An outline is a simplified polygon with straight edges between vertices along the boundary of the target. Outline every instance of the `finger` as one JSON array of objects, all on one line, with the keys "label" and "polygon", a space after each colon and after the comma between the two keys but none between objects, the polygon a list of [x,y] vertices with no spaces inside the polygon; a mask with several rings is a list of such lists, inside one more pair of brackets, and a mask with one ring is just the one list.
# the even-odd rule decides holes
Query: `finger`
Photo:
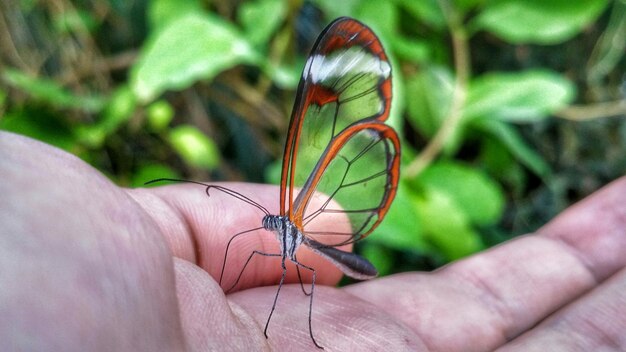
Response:
[{"label": "finger", "polygon": [[233,341],[237,341],[238,350],[258,350],[258,346],[265,345],[265,339],[258,331],[258,326],[250,316],[234,304],[229,304],[221,288],[204,270],[184,260],[175,258],[176,284],[177,293],[180,304],[180,313],[183,330],[185,334],[188,350],[193,351],[199,351],[232,350]]},{"label": "finger", "polygon": [[538,234],[562,244],[584,264],[597,281],[602,281],[624,266],[626,247],[626,204],[625,200],[626,190],[626,176],[607,186],[580,203],[569,208],[549,223],[537,231]]},{"label": "finger", "polygon": [[448,266],[432,274],[403,274],[345,288],[350,292],[391,312],[421,335],[432,350],[471,350],[466,346],[477,346],[475,350],[493,349],[529,329],[547,316],[593,288],[599,282],[626,265],[626,203],[619,200],[619,195],[626,194],[626,177],[610,185],[565,212],[535,235],[525,236]]},{"label": "finger", "polygon": [[[244,231],[261,227],[264,213],[253,206],[215,189],[210,189],[210,198],[205,192],[204,187],[191,184],[179,184],[147,189],[137,189],[128,191],[155,220],[159,225],[176,256],[195,263],[210,273],[213,278],[219,280],[222,268],[225,267],[222,288],[229,289],[236,281],[250,255],[256,250],[264,253],[281,254],[278,242],[274,234],[262,229],[243,234],[232,241],[228,251],[227,261],[224,262],[227,246],[233,236]],[[235,290],[251,287],[275,284],[279,281],[282,274],[279,258],[254,255],[246,268]],[[277,214],[279,187],[239,183],[219,184],[227,187],[263,205],[272,213]],[[342,275],[333,265],[301,246],[297,254],[299,261],[308,266],[314,267],[318,274],[318,283],[332,285],[337,283]],[[298,276],[294,265],[289,261],[286,282],[298,282]],[[301,273],[304,281],[310,282],[311,274],[305,270]]]},{"label": "finger", "polygon": [[[312,320],[312,332],[316,342],[328,351],[349,351],[353,350],[366,351],[417,351],[424,350],[424,345],[413,331],[382,310],[337,288],[316,285],[313,299]],[[298,285],[286,285],[282,287],[275,311],[269,324],[267,332],[268,336],[267,343],[272,351],[320,351],[311,340],[308,323],[310,296],[303,295]],[[256,288],[239,292],[229,296],[230,300],[243,307],[257,322],[257,333],[262,336],[276,292],[276,286]]]},{"label": "finger", "polygon": [[28,138],[0,131],[0,253],[0,338],[3,350],[56,350],[60,351],[105,350],[180,350],[184,344],[182,329],[178,319],[178,305],[173,287],[174,279],[170,252],[154,224],[127,194],[111,183],[107,178],[79,159],[60,150]]},{"label": "finger", "polygon": [[626,295],[626,270],[623,269],[606,281],[598,288],[590,292],[569,306],[555,314],[535,328],[524,334],[503,347],[498,351],[544,351],[546,346],[558,346],[561,351],[626,351]]}]

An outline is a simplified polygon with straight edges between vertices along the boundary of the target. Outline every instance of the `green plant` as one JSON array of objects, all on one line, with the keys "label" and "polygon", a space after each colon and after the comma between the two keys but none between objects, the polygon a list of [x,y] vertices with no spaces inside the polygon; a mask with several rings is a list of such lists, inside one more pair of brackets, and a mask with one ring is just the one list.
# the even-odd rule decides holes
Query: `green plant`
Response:
[{"label": "green plant", "polygon": [[[524,50],[551,50],[592,27],[609,4],[608,0],[567,1],[561,0],[477,0],[315,1],[306,5],[278,0],[252,0],[237,6],[217,1],[212,7],[201,1],[151,0],[145,6],[113,1],[94,4],[66,0],[40,7],[28,2],[1,4],[4,13],[21,12],[25,23],[14,24],[6,37],[13,39],[13,46],[2,51],[1,128],[32,136],[77,154],[121,184],[137,186],[150,179],[161,177],[264,181],[276,181],[284,132],[306,51],[296,51],[294,26],[307,20],[297,16],[305,7],[319,7],[327,20],[344,15],[354,16],[371,26],[380,35],[394,63],[394,97],[392,123],[404,137],[402,182],[389,216],[364,245],[363,252],[385,272],[401,270],[404,264],[396,257],[427,258],[428,267],[468,255],[501,240],[511,229],[500,224],[506,207],[515,208],[533,178],[553,186],[555,177],[550,165],[523,134],[524,126],[538,126],[555,114],[571,116],[578,83],[540,61],[524,61]],[[606,77],[614,76],[624,52],[606,45],[606,36],[620,38],[625,4],[614,2],[610,24],[597,46],[589,80],[598,88]],[[18,35],[22,29],[30,32],[30,38]],[[317,31],[326,23],[319,21]],[[319,33],[307,33],[312,39]]]}]

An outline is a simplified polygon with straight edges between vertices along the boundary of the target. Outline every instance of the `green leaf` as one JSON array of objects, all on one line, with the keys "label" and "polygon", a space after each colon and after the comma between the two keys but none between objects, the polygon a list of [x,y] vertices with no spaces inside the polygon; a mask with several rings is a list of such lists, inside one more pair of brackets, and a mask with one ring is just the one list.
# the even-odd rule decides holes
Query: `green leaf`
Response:
[{"label": "green leaf", "polygon": [[6,107],[5,106],[7,95],[6,91],[0,89],[0,111],[5,111]]},{"label": "green leaf", "polygon": [[219,163],[219,153],[215,143],[194,126],[188,125],[181,125],[172,129],[168,137],[169,142],[172,146],[188,165],[205,169],[214,169]]},{"label": "green leaf", "polygon": [[454,80],[450,72],[446,69],[442,67],[434,67],[425,66],[418,74],[408,78],[406,86],[406,98],[409,121],[415,128],[419,130],[427,136],[431,136],[435,134],[449,110],[454,84]]},{"label": "green leaf", "polygon": [[157,164],[149,164],[141,166],[133,175],[131,182],[131,187],[155,187],[161,185],[158,183],[154,183],[147,185],[144,183],[160,178],[171,178],[176,179],[181,178],[179,174],[167,165]]},{"label": "green leaf", "polygon": [[390,38],[390,43],[395,54],[400,59],[416,63],[427,63],[431,56],[431,48],[427,42],[419,41],[399,35],[397,35]]},{"label": "green leaf", "polygon": [[[615,1],[610,10],[610,16],[607,23],[602,23],[603,33],[599,36],[592,52],[587,55],[588,59],[585,69],[586,79],[586,86],[596,87],[604,85],[604,80],[614,72],[624,72],[623,58],[626,51],[626,1]],[[624,96],[624,91],[622,87],[622,96]]]},{"label": "green leaf", "polygon": [[467,12],[468,11],[489,1],[490,0],[453,0],[453,2],[456,8],[463,11],[463,12]]},{"label": "green leaf", "polygon": [[180,90],[188,87],[200,79],[211,79],[222,71],[242,63],[252,63],[257,61],[257,55],[239,32],[230,24],[215,16],[208,15],[190,14],[174,20],[161,31],[151,38],[142,53],[140,60],[135,63],[131,73],[131,85],[136,95],[144,102],[150,101],[167,89]]},{"label": "green leaf", "polygon": [[261,64],[262,71],[273,80],[272,81],[281,89],[290,90],[296,89],[298,85],[302,72],[302,68],[304,67],[304,60],[300,63],[292,62],[289,63],[281,62],[277,65],[272,62],[266,61]]},{"label": "green leaf", "polygon": [[116,132],[118,128],[130,119],[136,107],[136,98],[128,86],[124,85],[115,90],[107,103],[100,120],[95,125],[79,126],[77,129],[78,136],[82,143],[94,148],[99,147],[103,144],[106,137]]},{"label": "green leaf", "polygon": [[[445,118],[447,118],[450,110],[454,86],[454,79],[449,71],[443,67],[433,66],[424,66],[419,74],[410,78],[409,82],[407,85],[405,99],[407,103],[408,120],[414,128],[418,130],[427,137],[432,137],[439,129]],[[457,124],[444,145],[443,152],[446,155],[452,155],[461,146],[464,129],[463,124]]]},{"label": "green leaf", "polygon": [[327,18],[336,18],[342,16],[354,16],[355,9],[356,10],[364,0],[344,0],[340,1],[334,0],[313,0],[313,3],[321,9],[324,14],[326,14]]},{"label": "green leaf", "polygon": [[385,44],[385,39],[396,35],[395,28],[398,22],[398,9],[392,2],[375,0],[362,0],[358,7],[355,10],[354,16],[372,28]]},{"label": "green leaf", "polygon": [[56,82],[52,80],[43,78],[32,77],[18,70],[10,68],[5,68],[2,77],[6,83],[28,94],[35,99],[55,107],[62,108],[78,109],[90,112],[99,112],[104,106],[105,99],[99,96],[94,95],[90,96],[79,96],[62,87]]},{"label": "green leaf", "polygon": [[487,2],[483,10],[477,17],[472,25],[477,29],[483,29],[491,32],[512,43],[556,44],[570,39],[598,17],[609,2],[605,0],[586,0],[582,1],[560,0],[501,0]]},{"label": "green leaf", "polygon": [[400,250],[415,250],[422,251],[428,247],[423,238],[423,232],[421,223],[417,217],[416,204],[419,200],[417,195],[413,193],[406,183],[401,181],[395,198],[384,220],[368,237],[368,243],[380,243],[390,248],[394,248]]},{"label": "green leaf", "polygon": [[27,108],[18,112],[10,112],[0,117],[0,129],[28,136],[65,150],[76,153],[75,149],[77,144],[72,131],[62,120],[46,111],[41,111]]},{"label": "green leaf", "polygon": [[543,158],[531,148],[526,143],[517,131],[513,126],[501,121],[493,119],[479,119],[471,125],[490,134],[506,146],[511,153],[523,164],[539,176],[545,180],[550,176],[550,168]]},{"label": "green leaf", "polygon": [[91,32],[96,28],[98,23],[91,13],[81,10],[71,9],[66,9],[55,14],[53,18],[53,26],[58,33],[66,34],[74,32],[75,33],[80,33],[87,36],[89,32]]},{"label": "green leaf", "polygon": [[148,4],[147,15],[150,28],[152,32],[163,28],[170,24],[172,21],[191,14],[204,12],[201,2],[198,0],[187,0],[183,1],[177,0],[151,0]]},{"label": "green leaf", "polygon": [[260,46],[266,46],[271,37],[285,19],[287,12],[287,3],[281,0],[257,0],[242,3],[238,12],[238,20],[243,26],[246,37],[253,45]]},{"label": "green leaf", "polygon": [[264,171],[264,179],[269,183],[277,185],[280,184],[281,179],[282,167],[282,160],[275,160],[266,167]]},{"label": "green leaf", "polygon": [[488,173],[497,177],[508,193],[512,194],[514,198],[522,195],[527,184],[528,174],[524,167],[514,156],[502,142],[492,136],[484,136],[487,138],[482,138],[482,144],[480,148],[480,155],[477,161],[480,165],[484,166]]},{"label": "green leaf", "polygon": [[440,6],[436,0],[398,0],[397,3],[406,10],[414,17],[424,23],[436,29],[444,29],[446,26],[446,21]]},{"label": "green leaf", "polygon": [[432,190],[447,197],[450,201],[454,203],[458,210],[466,214],[468,222],[478,225],[489,225],[495,223],[501,218],[504,208],[504,193],[498,183],[479,170],[454,162],[439,162],[432,165],[421,173],[416,181],[425,189]]},{"label": "green leaf", "polygon": [[464,117],[465,121],[481,118],[520,122],[531,122],[545,118],[550,114],[564,107],[573,100],[575,88],[571,82],[559,75],[549,71],[530,70],[518,73],[491,73],[473,80],[470,85],[467,102],[464,111]]},{"label": "green leaf", "polygon": [[164,100],[160,100],[151,104],[147,109],[147,116],[148,122],[151,128],[156,131],[163,130],[169,125],[174,116],[174,110],[168,102]]},{"label": "green leaf", "polygon": [[107,126],[108,130],[112,132],[120,125],[128,121],[135,110],[137,101],[135,96],[129,86],[125,85],[117,88],[110,99],[104,112],[104,117],[101,122],[101,124]]},{"label": "green leaf", "polygon": [[425,238],[449,260],[454,260],[474,253],[480,251],[483,247],[479,234],[474,231],[471,226],[467,215],[446,192],[442,192],[436,188],[432,188],[425,191],[425,197],[417,202],[416,207],[419,215],[419,219],[424,229]]}]

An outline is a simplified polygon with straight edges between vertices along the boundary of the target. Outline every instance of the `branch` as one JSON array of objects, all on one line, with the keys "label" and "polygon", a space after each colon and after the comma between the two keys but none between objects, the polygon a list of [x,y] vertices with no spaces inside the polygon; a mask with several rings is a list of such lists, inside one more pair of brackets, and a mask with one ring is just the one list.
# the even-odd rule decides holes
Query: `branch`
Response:
[{"label": "branch", "polygon": [[421,153],[411,162],[405,171],[405,175],[410,178],[415,177],[427,167],[441,151],[450,137],[457,128],[462,118],[462,110],[465,104],[467,93],[467,86],[470,74],[470,62],[468,40],[466,31],[456,13],[447,0],[441,0],[440,5],[446,17],[447,23],[451,33],[454,58],[454,65],[456,73],[455,87],[454,87],[452,103],[447,116],[444,120],[438,131]]}]

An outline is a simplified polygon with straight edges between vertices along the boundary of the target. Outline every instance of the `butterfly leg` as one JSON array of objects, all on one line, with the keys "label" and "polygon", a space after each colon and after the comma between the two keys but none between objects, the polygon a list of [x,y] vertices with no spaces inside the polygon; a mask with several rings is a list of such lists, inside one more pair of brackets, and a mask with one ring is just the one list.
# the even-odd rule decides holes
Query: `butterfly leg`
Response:
[{"label": "butterfly leg", "polygon": [[[262,227],[258,227],[260,228],[256,228],[240,232],[231,237],[227,244],[226,250],[225,251],[223,263],[220,276],[219,283],[221,286],[224,273],[229,250],[230,246],[234,239],[236,239],[238,236],[246,234],[262,229]],[[233,285],[230,289],[225,292],[227,292],[235,286]]]},{"label": "butterfly leg", "polygon": [[316,276],[316,272],[313,268],[300,263],[295,258],[291,261],[297,266],[297,268],[301,267],[305,269],[312,271],[311,293],[306,296],[310,296],[309,307],[308,321],[309,327],[309,331],[311,339],[315,345],[317,347],[321,349],[325,349],[317,343],[313,335],[312,328],[312,312],[313,296],[315,284]]},{"label": "butterfly leg", "polygon": [[[250,255],[244,265],[240,273],[235,282],[231,287],[224,291],[227,293],[231,291],[239,282],[246,268],[255,254],[256,254],[268,257],[280,257],[281,255],[282,254],[266,253],[255,250],[250,254]],[[286,273],[283,273],[283,278],[285,274]],[[282,284],[282,279],[281,282]]]},{"label": "butterfly leg", "polygon": [[[297,272],[300,285],[302,291],[306,296],[310,296],[311,294],[311,292],[306,292],[305,287],[304,289],[303,281],[301,275],[300,268],[297,264],[296,266]],[[297,261],[295,254],[294,255],[294,260]]]},{"label": "butterfly leg", "polygon": [[269,324],[270,321],[276,306],[277,300],[285,278],[287,270],[286,268],[285,261],[285,256],[282,256],[281,265],[283,271],[273,303],[272,307],[265,326],[264,330],[264,334],[266,338],[268,338],[267,331]]}]

